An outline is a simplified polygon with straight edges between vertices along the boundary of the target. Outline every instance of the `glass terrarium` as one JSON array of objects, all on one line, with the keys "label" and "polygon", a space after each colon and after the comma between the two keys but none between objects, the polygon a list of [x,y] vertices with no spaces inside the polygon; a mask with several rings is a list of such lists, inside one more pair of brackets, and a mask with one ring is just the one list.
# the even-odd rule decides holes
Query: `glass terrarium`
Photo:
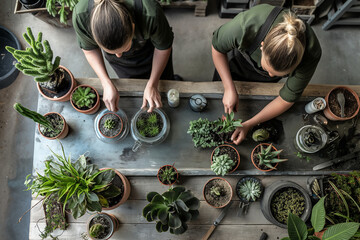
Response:
[{"label": "glass terrarium", "polygon": [[317,152],[323,148],[326,144],[328,140],[328,136],[324,130],[320,127],[312,125],[306,125],[299,129],[299,130],[296,135],[295,140],[295,146],[299,151],[307,153],[313,153]]}]

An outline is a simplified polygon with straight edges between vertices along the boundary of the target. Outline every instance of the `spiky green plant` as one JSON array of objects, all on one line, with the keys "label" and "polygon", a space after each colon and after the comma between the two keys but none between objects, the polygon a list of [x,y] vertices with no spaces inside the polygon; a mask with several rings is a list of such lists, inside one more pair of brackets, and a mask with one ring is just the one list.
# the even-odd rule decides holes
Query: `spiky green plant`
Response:
[{"label": "spiky green plant", "polygon": [[137,129],[140,134],[141,135],[145,137],[154,137],[158,135],[162,129],[160,127],[158,122],[157,113],[153,113],[147,114],[149,113],[145,113],[137,119],[136,126]]},{"label": "spiky green plant", "polygon": [[146,131],[150,137],[154,137],[158,135],[159,133],[159,127],[157,126],[151,126],[147,128]]},{"label": "spiky green plant", "polygon": [[260,151],[257,155],[257,157],[259,161],[259,166],[265,166],[271,169],[275,169],[276,168],[272,165],[281,162],[287,161],[289,159],[282,159],[278,158],[278,157],[283,150],[273,151],[272,150],[272,144],[270,144],[265,150],[262,144],[260,147]]},{"label": "spiky green plant", "polygon": [[96,95],[95,93],[91,92],[91,88],[89,87],[78,87],[74,92],[72,96],[72,100],[77,107],[80,108],[84,107],[85,105],[88,109],[89,108],[93,107],[95,101]]},{"label": "spiky green plant", "polygon": [[247,179],[240,185],[238,189],[240,196],[247,200],[248,202],[251,201],[255,201],[260,197],[261,193],[261,186],[260,182],[253,179]]},{"label": "spiky green plant", "polygon": [[103,225],[99,223],[97,223],[93,225],[90,228],[89,233],[90,237],[94,238],[98,238],[100,235],[101,234],[103,233],[105,229]]},{"label": "spiky green plant", "polygon": [[212,186],[210,189],[210,193],[213,197],[214,196],[218,197],[222,195],[222,191],[223,192],[221,187],[217,186]]},{"label": "spiky green plant", "polygon": [[214,153],[213,159],[213,163],[211,165],[211,170],[215,172],[216,175],[221,175],[223,176],[231,170],[235,165],[235,161],[231,159],[229,155],[227,154],[225,154],[217,156],[216,157]]},{"label": "spiky green plant", "polygon": [[161,168],[161,171],[159,175],[161,180],[164,184],[172,184],[176,179],[177,172],[173,166],[166,166],[163,168]]},{"label": "spiky green plant", "polygon": [[[47,0],[46,2],[46,6],[47,10],[51,16],[52,15],[55,18],[58,13],[60,17],[60,22],[64,24],[67,24],[67,17],[69,13],[69,9],[71,12],[75,6],[78,2],[80,0]],[[60,9],[57,9],[57,6],[60,6]]]},{"label": "spiky green plant", "polygon": [[104,127],[109,130],[113,129],[115,127],[116,123],[113,119],[107,119],[104,124]]},{"label": "spiky green plant", "polygon": [[148,123],[152,125],[156,125],[158,121],[157,116],[157,114],[156,113],[153,113],[149,114],[147,121]]},{"label": "spiky green plant", "polygon": [[161,195],[156,192],[151,192],[147,194],[147,199],[150,203],[144,207],[143,211],[143,215],[148,222],[156,221],[156,230],[159,232],[167,232],[170,228],[170,233],[178,235],[184,233],[188,229],[187,222],[194,218],[199,214],[198,210],[200,206],[200,202],[198,198],[194,197],[192,193],[184,188],[179,186],[180,187],[171,188],[167,191]]},{"label": "spiky green plant", "polygon": [[136,125],[138,129],[143,129],[145,125],[146,124],[144,119],[140,117],[137,119]]},{"label": "spiky green plant", "polygon": [[237,120],[234,120],[234,112],[229,113],[231,114],[226,114],[226,117],[223,119],[217,119],[219,120],[215,121],[215,124],[219,130],[217,132],[218,134],[223,133],[227,133],[235,131],[236,128],[238,127],[242,127],[242,123],[241,125],[242,120],[241,119]]},{"label": "spiky green plant", "polygon": [[[17,50],[10,46],[5,47],[7,51],[11,53],[18,62],[15,67],[25,74],[34,77],[35,81],[41,83],[50,81],[60,63],[60,56],[55,57],[54,63],[52,62],[53,58],[53,52],[47,39],[42,42],[42,32],[39,32],[36,41],[30,27],[27,27],[27,33],[24,33],[23,36],[26,41],[30,46],[24,50]],[[57,80],[59,78],[53,78]],[[57,87],[60,84],[56,84]]]}]

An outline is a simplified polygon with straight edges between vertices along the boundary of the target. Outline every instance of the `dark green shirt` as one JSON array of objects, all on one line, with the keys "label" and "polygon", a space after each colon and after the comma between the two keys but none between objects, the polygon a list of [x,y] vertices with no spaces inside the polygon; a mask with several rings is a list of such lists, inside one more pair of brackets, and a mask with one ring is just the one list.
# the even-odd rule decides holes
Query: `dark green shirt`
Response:
[{"label": "dark green shirt", "polygon": [[[265,22],[268,16],[274,7],[267,4],[262,4],[254,7],[247,11],[240,13],[231,21],[223,25],[213,33],[212,46],[218,51],[225,54],[231,50],[236,48],[240,50],[244,50],[248,49],[254,40],[260,28]],[[321,56],[321,48],[318,39],[310,26],[306,23],[306,48],[301,62],[293,72],[289,74],[289,77],[280,91],[280,95],[286,102],[295,102],[301,95],[314,73]],[[250,56],[261,68],[261,52],[260,47]],[[272,26],[272,27],[283,21],[283,16],[286,11],[282,11],[278,16]]]},{"label": "dark green shirt", "polygon": [[[172,46],[174,35],[159,3],[155,0],[142,0],[143,4],[143,14],[140,18],[134,17],[134,0],[125,0],[124,3],[132,15],[135,22],[135,36],[141,35],[145,40],[151,39],[150,40],[156,49],[163,50],[167,49]],[[80,0],[73,10],[73,15],[72,19],[78,42],[81,48],[85,50],[91,50],[99,48],[91,34],[90,25],[90,16],[91,10],[88,9],[89,0]]]}]

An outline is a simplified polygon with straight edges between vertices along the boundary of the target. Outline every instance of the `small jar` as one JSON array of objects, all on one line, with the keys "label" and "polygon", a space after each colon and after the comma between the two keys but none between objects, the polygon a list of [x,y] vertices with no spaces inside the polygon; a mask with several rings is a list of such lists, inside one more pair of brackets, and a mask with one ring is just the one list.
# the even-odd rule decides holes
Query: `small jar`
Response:
[{"label": "small jar", "polygon": [[179,95],[179,91],[175,89],[171,89],[167,92],[168,104],[169,106],[174,108],[179,106],[180,100]]},{"label": "small jar", "polygon": [[325,109],[326,105],[326,102],[324,98],[320,97],[319,97],[317,98],[316,98],[307,104],[305,105],[305,109],[306,113],[311,114],[322,110]]},{"label": "small jar", "polygon": [[196,94],[192,96],[191,95],[189,103],[192,110],[196,112],[200,112],[204,110],[205,109],[207,105],[207,101],[205,97],[203,95],[199,94]]}]

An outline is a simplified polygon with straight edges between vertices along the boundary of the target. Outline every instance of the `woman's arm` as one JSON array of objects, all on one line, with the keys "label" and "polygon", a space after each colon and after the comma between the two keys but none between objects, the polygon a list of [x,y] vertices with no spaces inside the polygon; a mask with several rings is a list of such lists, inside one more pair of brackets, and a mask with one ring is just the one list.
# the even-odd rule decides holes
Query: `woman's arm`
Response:
[{"label": "woman's arm", "polygon": [[280,115],[289,109],[294,103],[292,102],[288,102],[284,100],[279,96],[278,96],[260,111],[260,112],[250,119],[242,123],[243,127],[238,127],[234,132],[231,138],[234,143],[238,145],[240,143],[244,140],[249,130],[256,125],[263,122],[267,121]]}]

